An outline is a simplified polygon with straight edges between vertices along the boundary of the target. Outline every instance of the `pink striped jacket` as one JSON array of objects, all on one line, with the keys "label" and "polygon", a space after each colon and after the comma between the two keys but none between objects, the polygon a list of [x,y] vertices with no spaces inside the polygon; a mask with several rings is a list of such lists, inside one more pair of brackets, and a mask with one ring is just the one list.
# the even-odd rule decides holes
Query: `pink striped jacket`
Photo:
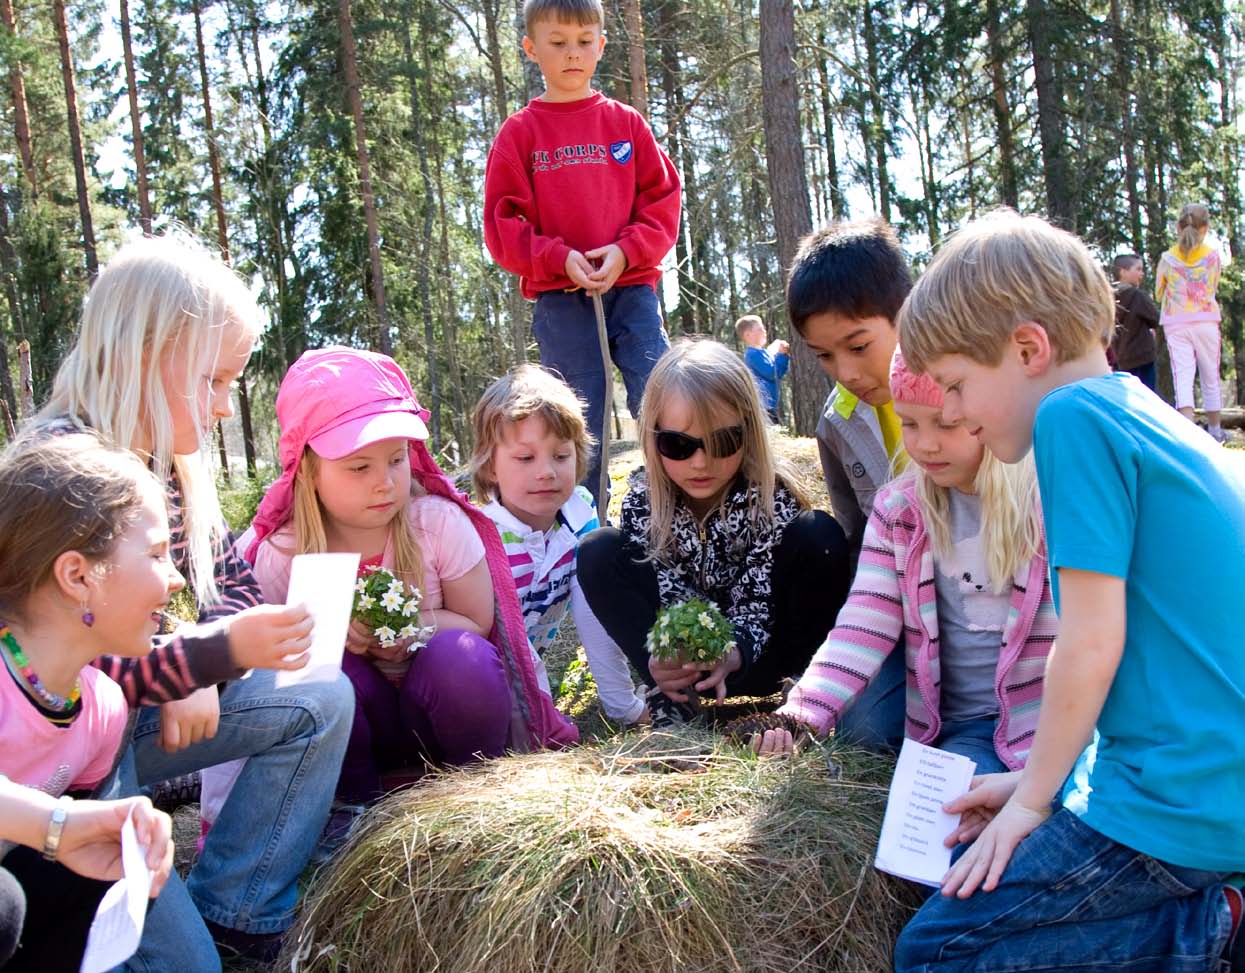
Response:
[{"label": "pink striped jacket", "polygon": [[[932,545],[919,512],[911,479],[890,484],[878,493],[865,532],[859,566],[851,591],[833,629],[779,712],[806,722],[820,734],[826,734],[854,698],[868,685],[903,634],[907,677],[905,735],[923,743],[934,743],[942,729],[939,713],[940,670],[937,606]],[[1011,769],[1023,768],[1037,724],[1046,660],[1056,638],[1057,620],[1051,596],[1045,547],[1014,575],[1009,615],[1005,624],[995,679],[1000,714],[994,740],[999,758]]]}]

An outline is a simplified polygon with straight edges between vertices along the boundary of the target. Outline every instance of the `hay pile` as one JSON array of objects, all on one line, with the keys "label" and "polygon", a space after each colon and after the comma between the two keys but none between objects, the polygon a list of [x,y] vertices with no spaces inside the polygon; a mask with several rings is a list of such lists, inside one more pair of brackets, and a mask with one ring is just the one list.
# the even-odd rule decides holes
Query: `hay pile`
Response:
[{"label": "hay pile", "polygon": [[907,887],[876,872],[871,865],[885,800],[890,763],[857,750],[833,753],[843,775],[837,780],[827,768],[827,751],[812,750],[791,761],[759,760],[718,740],[685,733],[634,735],[577,750],[507,758],[446,775],[389,798],[368,815],[361,831],[314,883],[279,969],[336,970],[483,971],[487,973],[697,971],[887,970],[894,939],[917,901]]}]

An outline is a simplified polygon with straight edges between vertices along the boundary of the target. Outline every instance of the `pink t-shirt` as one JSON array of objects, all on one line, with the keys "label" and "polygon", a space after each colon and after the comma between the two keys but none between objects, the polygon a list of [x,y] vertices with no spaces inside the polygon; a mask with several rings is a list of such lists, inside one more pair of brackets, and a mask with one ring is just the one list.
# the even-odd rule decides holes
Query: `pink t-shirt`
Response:
[{"label": "pink t-shirt", "polygon": [[69,726],[56,726],[43,716],[10,673],[0,665],[0,772],[13,781],[58,796],[68,791],[93,789],[108,774],[122,742],[128,717],[128,710],[121,688],[101,671],[89,666],[81,671],[81,711]]},{"label": "pink t-shirt", "polygon": [[[412,499],[408,511],[413,532],[421,551],[423,570],[421,609],[443,608],[442,580],[453,581],[463,576],[485,557],[484,545],[466,513],[450,500],[432,495],[422,495]],[[294,527],[292,522],[277,530],[258,547],[253,568],[267,604],[283,604],[286,599],[295,543]],[[235,544],[235,551],[245,551],[254,536],[249,529]],[[392,567],[391,550],[387,547],[383,563]]]}]

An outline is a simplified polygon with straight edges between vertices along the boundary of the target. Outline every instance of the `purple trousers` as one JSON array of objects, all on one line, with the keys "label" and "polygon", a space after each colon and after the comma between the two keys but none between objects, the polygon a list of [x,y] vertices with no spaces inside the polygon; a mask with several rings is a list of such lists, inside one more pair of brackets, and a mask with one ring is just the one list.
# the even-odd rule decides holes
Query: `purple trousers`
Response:
[{"label": "purple trousers", "polygon": [[368,658],[346,652],[341,666],[355,689],[356,701],[353,725],[338,781],[337,797],[351,803],[367,803],[382,795],[381,772],[420,763],[462,765],[480,757],[501,757],[506,749],[512,702],[499,650],[484,638],[462,630],[440,631],[414,655],[400,686],[392,684]]}]

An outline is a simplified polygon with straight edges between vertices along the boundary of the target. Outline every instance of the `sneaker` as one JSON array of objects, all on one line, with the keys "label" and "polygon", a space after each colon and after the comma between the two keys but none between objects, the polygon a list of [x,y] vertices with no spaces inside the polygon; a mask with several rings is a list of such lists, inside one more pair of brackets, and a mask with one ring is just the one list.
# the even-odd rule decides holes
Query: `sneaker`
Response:
[{"label": "sneaker", "polygon": [[284,933],[252,934],[220,925],[205,919],[205,924],[216,946],[218,954],[222,960],[264,964],[266,966],[272,966],[279,957],[283,943]]},{"label": "sneaker", "polygon": [[1228,432],[1221,427],[1209,427],[1207,431],[1212,438],[1217,442],[1221,444],[1225,443],[1228,440],[1229,436]]},{"label": "sneaker", "polygon": [[348,803],[335,800],[331,807],[330,814],[317,845],[310,858],[310,863],[317,866],[326,862],[347,843],[367,809],[365,805]]},{"label": "sneaker", "polygon": [[154,807],[169,814],[173,813],[182,806],[199,803],[201,791],[201,779],[198,771],[158,782],[151,788],[151,800]]},{"label": "sneaker", "polygon": [[695,715],[693,709],[689,705],[675,701],[671,699],[655,687],[646,694],[648,708],[651,718],[651,729],[656,730],[664,730],[690,722]]}]

